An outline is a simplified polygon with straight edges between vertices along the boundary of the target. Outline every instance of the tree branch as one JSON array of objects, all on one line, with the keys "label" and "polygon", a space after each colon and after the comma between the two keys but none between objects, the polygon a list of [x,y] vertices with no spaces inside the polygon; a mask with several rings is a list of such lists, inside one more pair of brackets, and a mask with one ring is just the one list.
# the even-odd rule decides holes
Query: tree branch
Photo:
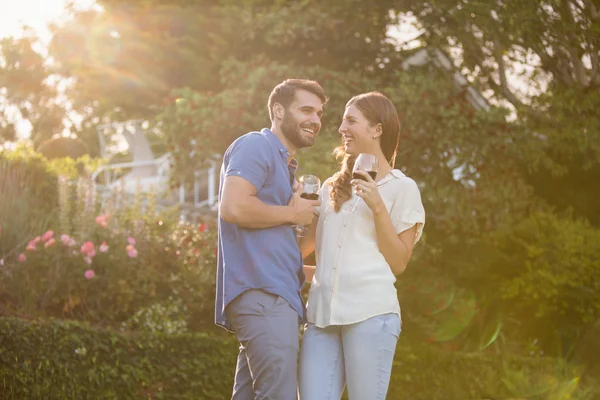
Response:
[{"label": "tree branch", "polygon": [[591,64],[590,85],[599,84],[600,84],[600,78],[599,71],[600,63],[599,52],[592,46],[590,46],[591,50],[590,52]]},{"label": "tree branch", "polygon": [[510,89],[508,83],[505,62],[503,58],[503,49],[500,43],[496,41],[494,43],[494,57],[498,65],[498,73],[500,81],[499,83],[495,82],[493,78],[490,75],[490,83],[495,86],[495,90],[501,94],[512,104],[518,109],[526,110],[530,113],[535,114],[535,111],[530,107],[521,102],[517,97]]},{"label": "tree branch", "polygon": [[[572,67],[572,73],[575,79],[581,86],[586,87],[588,84],[588,79],[587,72],[580,55],[576,47],[579,46],[579,42],[572,32],[569,32],[565,41],[565,45],[561,47],[564,55],[569,61],[569,62]],[[563,2],[560,8],[561,19],[568,22],[574,29],[578,29],[578,24],[575,20],[572,10],[570,8],[570,2]]]},{"label": "tree branch", "polygon": [[593,2],[594,1],[584,0],[584,2],[586,5],[586,6],[590,13],[590,15],[593,20],[597,20],[599,18],[599,14]]}]

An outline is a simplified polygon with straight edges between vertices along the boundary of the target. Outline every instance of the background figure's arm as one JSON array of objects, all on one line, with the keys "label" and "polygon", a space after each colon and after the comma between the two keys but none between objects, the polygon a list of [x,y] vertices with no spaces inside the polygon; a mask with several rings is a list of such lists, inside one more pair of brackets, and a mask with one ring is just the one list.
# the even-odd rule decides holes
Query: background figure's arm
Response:
[{"label": "background figure's arm", "polygon": [[313,278],[316,271],[316,266],[307,265],[303,265],[303,269],[305,277],[305,282],[307,283],[311,283]]}]

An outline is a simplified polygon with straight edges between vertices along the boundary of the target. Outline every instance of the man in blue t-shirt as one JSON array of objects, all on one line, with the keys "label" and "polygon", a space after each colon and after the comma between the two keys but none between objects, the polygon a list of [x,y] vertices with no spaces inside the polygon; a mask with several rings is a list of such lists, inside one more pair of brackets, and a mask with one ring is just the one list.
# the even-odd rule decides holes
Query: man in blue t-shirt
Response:
[{"label": "man in blue t-shirt", "polygon": [[305,312],[300,290],[304,280],[302,257],[295,236],[293,225],[310,225],[319,201],[303,199],[295,178],[297,163],[294,157],[298,149],[312,146],[321,127],[321,118],[327,98],[319,83],[310,80],[288,79],[275,87],[269,97],[268,106],[272,128],[245,134],[233,142],[224,155],[220,179],[219,210],[218,259],[216,298],[216,324],[235,333],[240,343],[232,400],[261,399],[296,400],[296,375],[299,344],[298,335],[299,321],[304,321]]}]

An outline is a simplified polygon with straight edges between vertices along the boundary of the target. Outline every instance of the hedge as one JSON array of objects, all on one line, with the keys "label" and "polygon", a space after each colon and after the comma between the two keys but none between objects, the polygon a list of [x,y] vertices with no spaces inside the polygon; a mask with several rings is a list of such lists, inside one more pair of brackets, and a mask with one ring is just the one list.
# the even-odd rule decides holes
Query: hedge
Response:
[{"label": "hedge", "polygon": [[[4,316],[0,321],[0,399],[176,399],[230,399],[237,347],[233,335],[223,334],[192,333],[166,337],[154,334],[128,334],[96,329],[72,322],[33,322]],[[574,399],[591,399],[590,389],[578,388],[575,369],[557,360],[478,354],[464,354],[442,351],[432,346],[411,346],[401,341],[398,347],[388,399],[432,400],[436,399],[453,400],[495,398],[503,399],[536,394],[535,399],[564,398],[555,396],[565,390],[576,390]]]}]

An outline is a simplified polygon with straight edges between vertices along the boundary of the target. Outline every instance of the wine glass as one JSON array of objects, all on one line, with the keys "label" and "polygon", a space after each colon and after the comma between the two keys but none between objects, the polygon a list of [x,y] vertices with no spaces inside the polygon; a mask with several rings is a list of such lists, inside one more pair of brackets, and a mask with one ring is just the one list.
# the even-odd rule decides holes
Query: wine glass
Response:
[{"label": "wine glass", "polygon": [[[319,191],[321,186],[321,182],[319,178],[313,175],[304,175],[299,178],[299,183],[303,184],[303,190],[300,196],[302,198],[312,200],[319,200]],[[294,225],[294,227],[297,237],[300,238],[304,236],[308,231],[307,227],[300,225]]]},{"label": "wine glass", "polygon": [[[353,179],[357,179],[366,180],[362,175],[357,173],[357,171],[362,171],[368,173],[373,180],[377,176],[378,166],[378,158],[372,154],[364,153],[360,153],[357,158],[354,164],[353,171]],[[352,209],[352,213],[357,213],[357,207],[360,197],[357,197],[354,202]]]}]

